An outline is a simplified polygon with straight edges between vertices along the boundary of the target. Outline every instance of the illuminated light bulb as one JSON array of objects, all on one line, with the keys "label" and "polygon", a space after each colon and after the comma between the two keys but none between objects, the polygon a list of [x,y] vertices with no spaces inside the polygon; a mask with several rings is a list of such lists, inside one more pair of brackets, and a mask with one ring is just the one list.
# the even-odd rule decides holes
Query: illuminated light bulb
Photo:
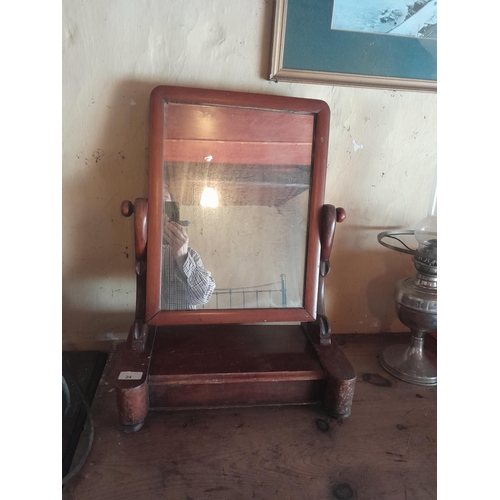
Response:
[{"label": "illuminated light bulb", "polygon": [[201,198],[200,205],[204,207],[216,208],[219,204],[218,194],[217,193],[215,189],[210,187],[206,187],[203,192]]}]

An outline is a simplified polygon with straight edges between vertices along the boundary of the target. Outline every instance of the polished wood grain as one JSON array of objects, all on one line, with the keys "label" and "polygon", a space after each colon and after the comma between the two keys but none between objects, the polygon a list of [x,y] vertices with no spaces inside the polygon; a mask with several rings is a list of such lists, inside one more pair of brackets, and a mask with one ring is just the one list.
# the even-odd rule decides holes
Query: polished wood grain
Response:
[{"label": "polished wood grain", "polygon": [[318,282],[318,290],[316,328],[308,328],[310,335],[314,329],[314,336],[317,335],[320,345],[331,345],[331,327],[325,311],[325,278],[330,271],[330,259],[337,222],[340,223],[344,221],[346,217],[346,211],[342,208],[336,208],[330,204],[325,204],[322,208],[320,223],[320,264]]},{"label": "polished wood grain", "polygon": [[164,326],[156,328],[155,353],[152,360],[151,375],[183,375],[187,373],[197,374],[246,373],[275,373],[290,370],[297,372],[321,372],[321,367],[300,325],[280,325],[212,325]]},{"label": "polished wood grain", "polygon": [[330,259],[333,243],[337,220],[337,210],[332,204],[326,204],[322,206],[321,229],[320,233],[321,245],[321,261],[327,261]]},{"label": "polished wood grain", "polygon": [[256,309],[248,308],[246,309],[223,310],[221,309],[198,309],[193,315],[193,311],[160,311],[151,318],[147,323],[151,325],[159,325],[172,324],[179,325],[202,324],[222,324],[245,323],[252,323],[258,321],[263,322],[313,321],[315,318],[315,312],[311,313],[307,310],[303,308],[288,308],[274,309],[268,308]]},{"label": "polished wood grain", "polygon": [[162,229],[163,173],[163,146],[165,117],[164,116],[165,98],[156,88],[152,92],[150,98],[149,121],[148,177],[148,237],[147,258],[148,266],[146,288],[146,321],[150,320],[160,309],[161,298],[160,294],[161,280],[161,257]]},{"label": "polished wood grain", "polygon": [[152,357],[149,382],[150,406],[151,410],[185,407],[208,408],[226,406],[252,406],[266,404],[299,404],[316,403],[322,399],[325,374],[324,370],[300,325],[196,325],[194,326],[160,327],[156,329],[155,348]]},{"label": "polished wood grain", "polygon": [[437,496],[437,388],[412,385],[395,379],[380,367],[378,356],[387,346],[408,341],[408,334],[372,335],[338,335],[334,338],[357,372],[357,385],[350,418],[343,420],[332,420],[320,405],[160,412],[152,412],[140,432],[125,435],[118,430],[115,396],[111,383],[110,373],[118,352],[112,352],[92,406],[95,429],[95,437],[90,455],[80,473],[65,486],[62,494],[63,500],[116,500],[195,499],[316,500],[333,499],[434,500]]},{"label": "polished wood grain", "polygon": [[130,330],[130,336],[132,340],[132,348],[136,350],[143,350],[146,342],[147,325],[145,320],[146,308],[146,285],[147,253],[148,223],[148,201],[144,198],[137,198],[133,204],[127,200],[123,201],[121,205],[121,212],[123,216],[128,217],[134,215],[135,264],[136,284],[136,295],[135,318]]}]

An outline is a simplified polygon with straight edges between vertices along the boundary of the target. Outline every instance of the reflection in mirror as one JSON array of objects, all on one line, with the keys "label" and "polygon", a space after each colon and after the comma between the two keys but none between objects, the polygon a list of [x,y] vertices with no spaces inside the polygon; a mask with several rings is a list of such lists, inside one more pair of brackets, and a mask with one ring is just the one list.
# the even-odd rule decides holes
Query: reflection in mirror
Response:
[{"label": "reflection in mirror", "polygon": [[314,117],[310,114],[258,110],[232,107],[169,103],[165,107],[164,165],[163,172],[163,222],[161,310],[303,307]]}]

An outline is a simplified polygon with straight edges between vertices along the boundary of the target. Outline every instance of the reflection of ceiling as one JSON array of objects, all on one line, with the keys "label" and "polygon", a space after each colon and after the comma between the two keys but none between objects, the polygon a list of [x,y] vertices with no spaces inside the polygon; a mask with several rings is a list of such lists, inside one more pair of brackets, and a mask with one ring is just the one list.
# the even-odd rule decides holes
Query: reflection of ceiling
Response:
[{"label": "reflection of ceiling", "polygon": [[309,165],[233,165],[209,163],[165,163],[165,174],[172,197],[182,205],[196,205],[200,203],[201,195],[205,187],[213,187],[218,191],[220,205],[240,205],[281,206],[286,202],[309,188],[310,176],[311,169]]},{"label": "reflection of ceiling", "polygon": [[199,203],[204,187],[214,187],[218,192],[220,205],[246,205],[279,206],[309,188],[313,152],[314,116],[308,113],[278,111],[226,106],[190,104],[171,102],[165,108],[165,128],[163,140],[163,160],[166,167],[165,177],[173,197],[182,204],[193,205]]},{"label": "reflection of ceiling", "polygon": [[242,164],[279,165],[293,165],[310,164],[312,155],[312,142],[295,143],[289,142],[280,142],[226,141],[185,140],[168,139],[164,140],[164,160],[171,162],[199,162],[211,157],[213,161],[219,163]]}]

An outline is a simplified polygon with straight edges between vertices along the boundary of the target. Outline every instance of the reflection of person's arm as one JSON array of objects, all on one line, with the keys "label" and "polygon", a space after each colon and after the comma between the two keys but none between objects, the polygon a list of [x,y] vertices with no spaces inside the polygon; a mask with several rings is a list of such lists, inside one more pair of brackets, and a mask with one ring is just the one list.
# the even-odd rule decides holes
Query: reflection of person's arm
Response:
[{"label": "reflection of person's arm", "polygon": [[193,306],[205,304],[210,300],[212,293],[215,288],[215,282],[209,271],[205,270],[201,259],[197,252],[189,247],[187,256],[183,265],[182,269],[187,279],[188,303]]}]

